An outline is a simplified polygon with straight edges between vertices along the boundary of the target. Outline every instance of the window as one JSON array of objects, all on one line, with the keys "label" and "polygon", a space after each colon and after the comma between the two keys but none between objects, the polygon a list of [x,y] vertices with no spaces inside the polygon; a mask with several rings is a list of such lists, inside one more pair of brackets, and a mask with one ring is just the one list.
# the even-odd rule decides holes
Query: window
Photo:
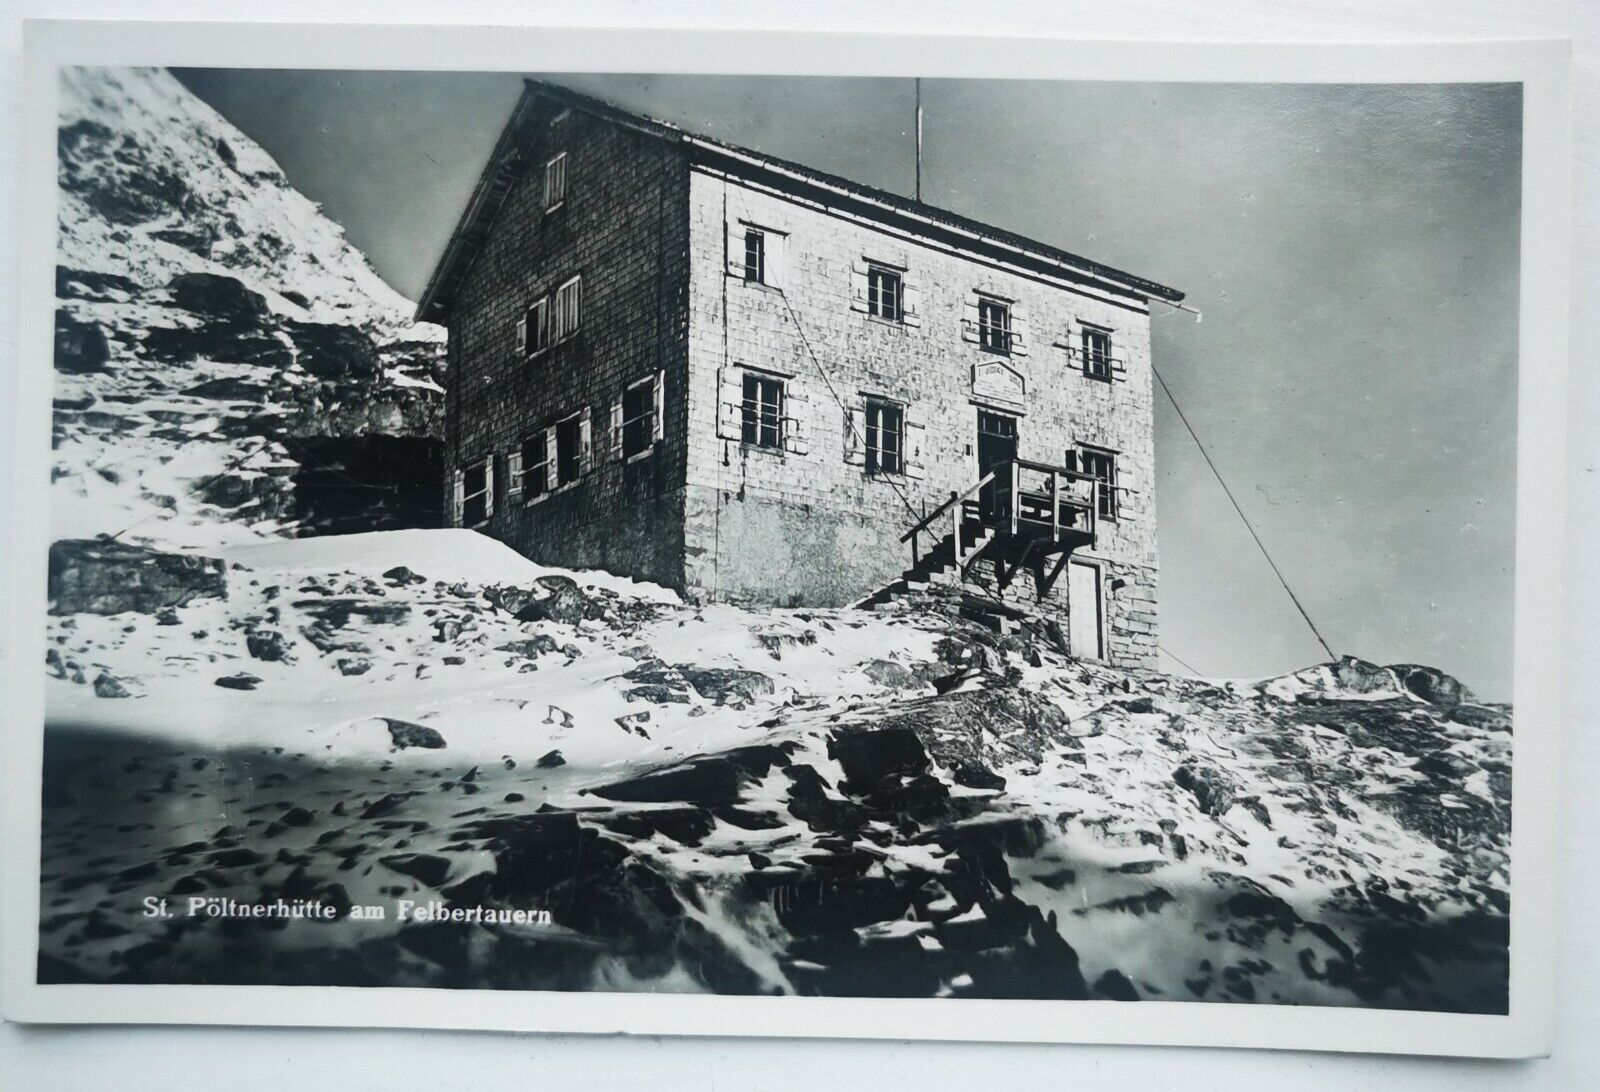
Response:
[{"label": "window", "polygon": [[620,458],[627,459],[648,451],[659,434],[657,399],[659,379],[653,377],[633,384],[624,391],[620,414]]},{"label": "window", "polygon": [[553,211],[563,203],[566,192],[567,170],[567,152],[557,154],[546,162],[544,176],[544,211]]},{"label": "window", "polygon": [[868,473],[900,474],[904,472],[905,426],[903,408],[898,404],[870,398],[866,403],[865,418],[866,469]]},{"label": "window", "polygon": [[583,432],[581,415],[576,414],[557,423],[555,427],[556,487],[565,486],[581,478],[583,461]]},{"label": "window", "polygon": [[765,232],[749,227],[744,234],[744,280],[763,284],[767,283],[767,237]]},{"label": "window", "polygon": [[547,492],[550,487],[549,476],[550,462],[549,447],[546,432],[542,431],[524,440],[521,446],[521,489],[526,503],[530,503]]},{"label": "window", "polygon": [[555,298],[555,319],[554,342],[561,342],[575,335],[579,330],[581,322],[581,279],[575,277],[558,288]]},{"label": "window", "polygon": [[904,297],[902,275],[897,271],[877,266],[868,266],[868,314],[897,323],[904,320]]},{"label": "window", "polygon": [[1077,454],[1078,470],[1095,480],[1094,489],[1097,515],[1100,520],[1116,521],[1118,517],[1118,499],[1116,461],[1115,453],[1105,450],[1081,445]]},{"label": "window", "polygon": [[995,299],[980,298],[978,305],[978,328],[980,345],[987,351],[1008,354],[1011,349],[1011,316],[1009,304]]},{"label": "window", "polygon": [[486,458],[464,468],[457,486],[460,524],[466,527],[474,527],[487,521],[493,512],[493,473],[491,460]]},{"label": "window", "polygon": [[741,413],[741,439],[744,444],[765,448],[782,449],[784,441],[784,381],[774,377],[746,373],[743,378],[743,395]]},{"label": "window", "polygon": [[535,301],[526,309],[519,323],[519,339],[524,357],[535,356],[547,349],[551,342],[550,315],[549,301],[547,297]]},{"label": "window", "polygon": [[1112,379],[1113,366],[1112,362],[1110,333],[1106,330],[1085,326],[1082,332],[1082,362],[1084,374],[1091,378],[1107,381]]}]

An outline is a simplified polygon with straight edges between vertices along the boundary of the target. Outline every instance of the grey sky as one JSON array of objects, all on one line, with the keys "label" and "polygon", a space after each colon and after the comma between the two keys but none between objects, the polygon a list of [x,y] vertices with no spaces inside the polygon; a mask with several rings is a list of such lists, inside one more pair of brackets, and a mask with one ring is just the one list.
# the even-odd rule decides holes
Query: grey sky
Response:
[{"label": "grey sky", "polygon": [[[925,80],[924,199],[1186,290],[1205,322],[1155,307],[1154,360],[1333,649],[1377,660],[1435,663],[1495,699],[1510,696],[1521,96],[1516,85],[1368,86],[1207,85]],[[178,75],[277,158],[297,186],[324,206],[397,288],[418,295],[521,85],[514,75],[187,70]],[[1208,676],[1276,674],[1324,658],[1163,398],[1157,400],[1162,645]],[[887,189],[909,192],[913,178],[910,80],[738,77],[559,76],[560,81],[650,115]]]}]

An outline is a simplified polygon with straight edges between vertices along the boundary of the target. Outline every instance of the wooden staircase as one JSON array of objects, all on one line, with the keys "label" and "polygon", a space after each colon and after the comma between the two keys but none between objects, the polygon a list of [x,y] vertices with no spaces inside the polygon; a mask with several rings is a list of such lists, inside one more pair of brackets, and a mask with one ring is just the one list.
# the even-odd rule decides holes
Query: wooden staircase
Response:
[{"label": "wooden staircase", "polygon": [[[914,610],[963,617],[1001,633],[1014,632],[1030,615],[1029,611],[968,586],[967,577],[973,563],[986,556],[991,562],[1002,590],[1028,560],[1041,561],[1038,598],[1044,599],[1075,549],[1094,543],[1096,508],[1093,491],[1095,479],[1073,470],[1014,459],[991,469],[964,492],[952,492],[949,499],[921,518],[901,538],[912,546],[912,563],[899,578],[856,603],[856,607],[890,614]],[[1089,498],[1070,496],[1069,488],[1078,481],[1091,483]],[[1044,483],[1034,490],[1025,487],[1028,473]]]}]

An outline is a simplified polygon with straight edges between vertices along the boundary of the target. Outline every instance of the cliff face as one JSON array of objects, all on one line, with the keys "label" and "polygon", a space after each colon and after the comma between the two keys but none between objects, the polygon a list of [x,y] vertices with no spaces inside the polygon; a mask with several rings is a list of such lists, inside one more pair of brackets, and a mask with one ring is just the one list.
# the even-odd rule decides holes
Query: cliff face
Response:
[{"label": "cliff face", "polygon": [[412,304],[386,284],[316,205],[290,186],[280,167],[259,147],[160,69],[74,69],[63,73],[60,118],[53,531],[57,538],[126,531],[131,537],[185,546],[286,534],[427,524],[437,519],[439,421],[445,333],[438,327],[411,322]]}]

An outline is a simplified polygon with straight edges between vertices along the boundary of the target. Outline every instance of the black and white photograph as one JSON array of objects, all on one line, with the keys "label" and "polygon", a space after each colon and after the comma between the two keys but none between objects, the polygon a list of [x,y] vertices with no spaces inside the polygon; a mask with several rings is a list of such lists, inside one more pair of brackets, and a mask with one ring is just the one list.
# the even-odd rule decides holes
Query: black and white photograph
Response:
[{"label": "black and white photograph", "polygon": [[39,765],[39,804],[36,987],[345,987],[516,994],[916,999],[959,1014],[979,1001],[1118,1002],[1251,1011],[1283,1008],[1507,1017],[1513,1010],[1513,795],[1523,737],[1516,667],[1525,105],[1522,82],[1101,79],[64,64],[55,72],[54,276],[47,505],[31,517],[47,544]]}]

